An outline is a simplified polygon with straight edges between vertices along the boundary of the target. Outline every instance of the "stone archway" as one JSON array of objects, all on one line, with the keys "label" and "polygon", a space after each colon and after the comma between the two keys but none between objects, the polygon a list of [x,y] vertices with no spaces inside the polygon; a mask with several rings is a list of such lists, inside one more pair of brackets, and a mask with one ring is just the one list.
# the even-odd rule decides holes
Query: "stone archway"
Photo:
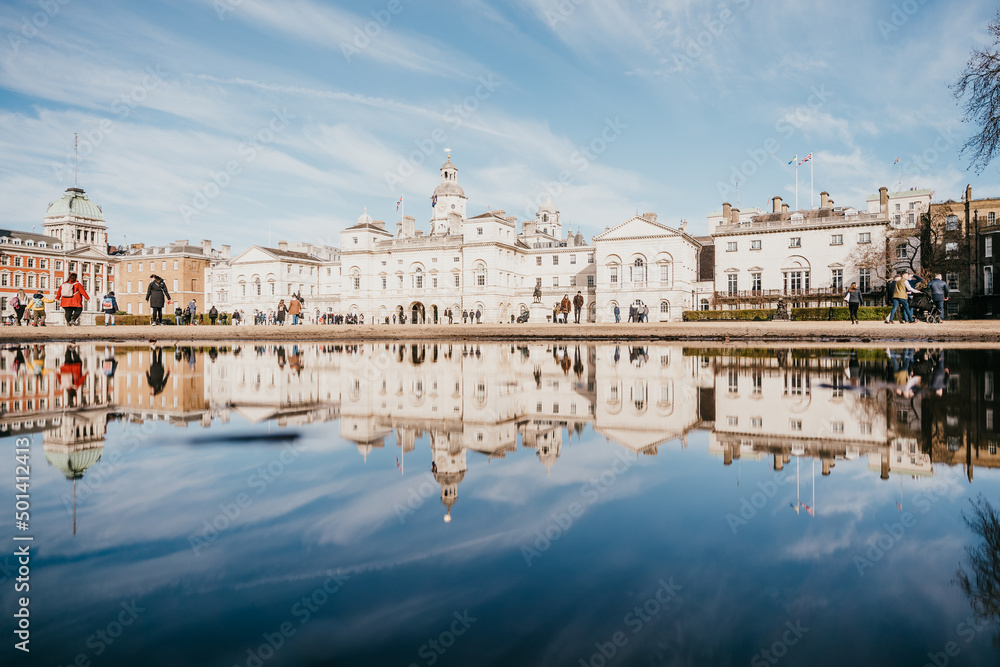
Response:
[{"label": "stone archway", "polygon": [[426,318],[426,310],[424,306],[421,302],[412,302],[410,309],[411,316],[409,321],[414,324],[421,324],[425,322]]},{"label": "stone archway", "polygon": [[435,324],[439,324],[439,311],[437,305],[431,305],[431,321]]}]

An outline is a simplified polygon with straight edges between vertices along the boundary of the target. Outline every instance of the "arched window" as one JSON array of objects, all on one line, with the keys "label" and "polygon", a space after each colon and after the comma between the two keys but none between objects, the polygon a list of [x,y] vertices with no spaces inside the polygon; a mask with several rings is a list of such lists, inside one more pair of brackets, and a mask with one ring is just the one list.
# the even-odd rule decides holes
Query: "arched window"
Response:
[{"label": "arched window", "polygon": [[640,257],[634,260],[632,268],[632,282],[639,283],[645,282],[645,266],[644,262]]},{"label": "arched window", "polygon": [[351,270],[351,282],[353,290],[357,291],[360,290],[360,271],[356,268]]},{"label": "arched window", "polygon": [[699,309],[703,311],[708,311],[710,308],[709,300],[705,298],[701,298],[699,306]]},{"label": "arched window", "polygon": [[475,278],[475,282],[476,286],[482,287],[486,286],[487,271],[485,265],[479,262],[476,266],[474,270]]},{"label": "arched window", "polygon": [[660,301],[660,314],[665,316],[669,316],[669,303],[666,301]]},{"label": "arched window", "polygon": [[547,214],[543,214],[542,219],[543,222],[547,223],[548,221],[548,216]]},{"label": "arched window", "polygon": [[417,267],[415,271],[414,280],[414,287],[417,289],[422,289],[424,279],[423,272],[421,267]]},{"label": "arched window", "polygon": [[255,278],[254,283],[255,291],[257,296],[262,296],[261,282],[259,278]]}]

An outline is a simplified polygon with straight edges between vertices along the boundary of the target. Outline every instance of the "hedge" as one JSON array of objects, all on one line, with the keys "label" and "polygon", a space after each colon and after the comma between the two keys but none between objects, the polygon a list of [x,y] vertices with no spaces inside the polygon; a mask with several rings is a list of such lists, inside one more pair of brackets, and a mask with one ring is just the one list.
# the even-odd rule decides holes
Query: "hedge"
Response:
[{"label": "hedge", "polygon": [[742,310],[718,310],[696,311],[683,311],[683,321],[737,320],[741,320],[760,321],[773,319],[776,309],[744,309]]},{"label": "hedge", "polygon": [[[850,321],[849,309],[845,307],[822,307],[820,308],[791,308],[792,319],[796,321]],[[859,308],[858,319],[868,321],[885,320],[892,308],[884,307],[865,307]]]},{"label": "hedge", "polygon": [[[124,326],[133,325],[150,325],[150,315],[145,315],[115,314],[115,324]],[[172,314],[164,314],[163,319],[165,323],[168,322],[172,325],[176,323],[176,317]],[[198,316],[201,324],[207,325],[211,322],[206,314],[202,314]],[[96,316],[96,324],[103,325],[105,321],[103,313]],[[229,318],[227,316],[227,323]]]}]

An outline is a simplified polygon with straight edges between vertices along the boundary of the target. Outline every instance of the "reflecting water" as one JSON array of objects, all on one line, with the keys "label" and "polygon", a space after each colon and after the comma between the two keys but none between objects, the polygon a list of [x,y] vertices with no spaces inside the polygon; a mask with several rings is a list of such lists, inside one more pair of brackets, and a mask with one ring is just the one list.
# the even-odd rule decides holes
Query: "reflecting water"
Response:
[{"label": "reflecting water", "polygon": [[[367,344],[191,348],[54,344],[0,350],[0,436],[4,442],[2,535],[33,538],[30,543],[30,590],[20,591],[13,547],[0,556],[0,601],[7,612],[5,655],[27,665],[357,665],[936,664],[994,663],[1000,553],[994,378],[998,352],[966,349],[704,349],[671,345]],[[17,443],[30,443],[30,521],[25,531],[14,524],[15,499]],[[20,597],[30,595],[30,650],[27,655],[13,649]]]}]

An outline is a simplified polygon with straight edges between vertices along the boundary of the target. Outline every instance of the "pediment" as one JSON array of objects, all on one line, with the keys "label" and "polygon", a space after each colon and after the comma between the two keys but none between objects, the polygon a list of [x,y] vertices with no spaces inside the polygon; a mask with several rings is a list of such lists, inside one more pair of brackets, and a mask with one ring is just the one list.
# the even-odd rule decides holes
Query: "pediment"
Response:
[{"label": "pediment", "polygon": [[648,237],[658,237],[677,236],[679,232],[663,225],[649,221],[639,216],[635,216],[596,236],[594,241],[606,241],[618,239],[626,239]]}]

